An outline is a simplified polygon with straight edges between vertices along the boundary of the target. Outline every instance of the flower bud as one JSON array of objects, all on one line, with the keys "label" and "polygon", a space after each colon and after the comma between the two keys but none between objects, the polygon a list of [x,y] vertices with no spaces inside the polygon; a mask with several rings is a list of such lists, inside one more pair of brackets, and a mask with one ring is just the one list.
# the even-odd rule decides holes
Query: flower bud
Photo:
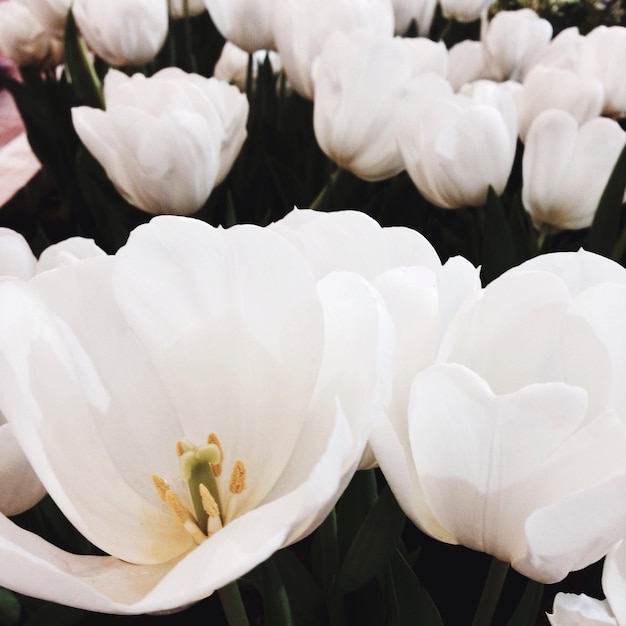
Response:
[{"label": "flower bud", "polygon": [[113,66],[140,66],[152,60],[163,46],[168,30],[168,9],[167,0],[101,0],[74,0],[72,10],[78,26],[87,43],[95,54]]},{"label": "flower bud", "polygon": [[579,127],[574,117],[567,112],[554,109],[542,112],[533,122],[528,132],[523,159],[523,182],[522,197],[524,206],[538,229],[546,225],[556,229],[581,229],[591,225],[599,200],[626,141],[626,134],[615,121],[604,118],[596,118],[588,121]]},{"label": "flower bud", "polygon": [[194,16],[199,15],[206,11],[204,0],[168,0],[168,6],[169,14],[172,19],[180,19],[186,16]]},{"label": "flower bud", "polygon": [[65,25],[68,12],[73,0],[18,0],[16,1],[27,7],[36,18],[39,23],[54,37],[62,40],[64,36]]}]

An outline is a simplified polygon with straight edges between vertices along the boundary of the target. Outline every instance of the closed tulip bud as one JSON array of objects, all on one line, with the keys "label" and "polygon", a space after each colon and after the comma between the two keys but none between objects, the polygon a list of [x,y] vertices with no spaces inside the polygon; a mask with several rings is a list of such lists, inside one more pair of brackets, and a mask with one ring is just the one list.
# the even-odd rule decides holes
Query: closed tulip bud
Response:
[{"label": "closed tulip bud", "polygon": [[447,50],[442,43],[438,44],[426,39],[395,39],[373,36],[361,30],[346,34],[338,31],[331,36],[314,65],[313,74],[315,88],[314,111],[314,128],[317,140],[323,151],[340,166],[351,171],[360,178],[373,181],[391,177],[403,170],[404,166],[395,138],[401,128],[409,122],[414,109],[420,100],[439,94],[452,94],[450,86],[442,76],[447,73]]},{"label": "closed tulip bud", "polygon": [[444,15],[448,18],[452,18],[460,22],[466,23],[474,21],[480,18],[483,14],[495,0],[440,0],[440,4]]},{"label": "closed tulip bud", "polygon": [[615,121],[604,118],[596,118],[588,121],[580,127],[572,116],[564,111],[550,110],[544,112],[535,119],[528,132],[523,159],[523,204],[531,216],[536,227],[541,228],[546,225],[554,229],[581,229],[591,225],[601,195],[618,158],[626,142],[626,134]]},{"label": "closed tulip bud", "polygon": [[568,70],[538,65],[529,72],[523,84],[523,88],[516,92],[520,131],[520,137],[524,140],[532,121],[542,112],[552,108],[567,111],[581,124],[588,120],[598,116],[601,112],[604,98],[604,91],[600,82],[596,79],[590,77],[586,78]]},{"label": "closed tulip bud", "polygon": [[207,11],[203,0],[168,0],[168,6],[169,14],[172,19],[180,19],[189,16],[195,16]]},{"label": "closed tulip bud", "polygon": [[140,73],[130,77],[111,69],[103,82],[106,111],[81,106],[72,110],[72,117],[76,131],[87,148],[101,164],[118,191],[128,202],[149,213],[189,214],[198,210],[206,201],[214,186],[226,175],[246,136],[245,124],[248,110],[247,100],[236,87],[192,74],[188,74],[177,68],[166,68],[148,79]]},{"label": "closed tulip bud", "polygon": [[455,208],[484,205],[490,185],[499,195],[503,191],[510,173],[516,149],[517,124],[511,110],[515,107],[512,95],[507,106],[509,112],[505,115],[495,106],[473,103],[469,97],[457,96],[430,100],[429,105],[416,112],[415,118],[397,137],[407,172],[420,192],[432,203],[443,208]]},{"label": "closed tulip bud", "polygon": [[167,0],[106,0],[74,0],[72,10],[78,26],[88,45],[95,54],[110,64],[116,66],[138,66],[150,62],[163,46],[168,30],[168,9]]},{"label": "closed tulip bud", "polygon": [[313,81],[311,73],[314,60],[321,52],[328,38],[336,31],[348,32],[362,28],[373,34],[392,37],[394,29],[394,16],[390,0],[282,0],[274,8],[274,36],[277,49],[281,56],[286,74],[293,89],[302,96],[309,99],[313,99]]},{"label": "closed tulip bud", "polygon": [[0,48],[6,57],[13,61],[17,66],[30,66],[46,68],[53,67],[62,61],[62,44],[50,34],[27,7],[14,1],[0,4]]},{"label": "closed tulip bud", "polygon": [[426,36],[430,30],[437,5],[437,0],[391,0],[393,6],[395,21],[395,33],[398,35],[404,35],[410,27],[412,21],[415,20],[418,30],[418,34],[422,36]]},{"label": "closed tulip bud", "polygon": [[552,35],[552,25],[546,20],[540,18],[532,9],[523,9],[516,11],[504,11],[497,13],[489,24],[483,37],[485,46],[494,77],[499,80],[522,80],[528,71],[536,62],[543,50],[547,47]]},{"label": "closed tulip bud", "polygon": [[601,81],[605,92],[605,98],[603,106],[603,114],[617,118],[626,116],[626,82],[623,74],[624,60],[626,56],[626,28],[622,26],[599,26],[590,32],[586,37],[582,48],[579,71],[583,76],[596,78]]},{"label": "closed tulip bud", "polygon": [[273,21],[272,23],[273,7],[277,0],[203,0],[216,27],[225,38],[244,50],[248,52],[254,52],[258,50],[274,49]]},{"label": "closed tulip bud", "polygon": [[68,12],[73,0],[16,0],[20,3],[27,7],[32,13],[43,27],[56,38],[62,39],[64,35],[65,25]]}]

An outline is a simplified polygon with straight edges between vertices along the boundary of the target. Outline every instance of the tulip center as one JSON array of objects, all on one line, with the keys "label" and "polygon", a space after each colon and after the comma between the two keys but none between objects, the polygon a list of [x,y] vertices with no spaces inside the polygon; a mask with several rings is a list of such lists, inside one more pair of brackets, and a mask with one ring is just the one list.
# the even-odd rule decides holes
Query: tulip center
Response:
[{"label": "tulip center", "polygon": [[[177,441],[176,450],[179,460],[179,469],[181,477],[188,487],[193,511],[188,509],[166,481],[158,475],[152,476],[155,489],[174,517],[192,536],[196,542],[200,543],[222,528],[225,523],[218,482],[222,474],[223,450],[219,440],[215,434],[211,432],[205,445],[197,446],[188,440]],[[246,489],[247,475],[245,464],[239,459],[234,463],[230,476],[227,493],[232,497],[241,493]]]}]

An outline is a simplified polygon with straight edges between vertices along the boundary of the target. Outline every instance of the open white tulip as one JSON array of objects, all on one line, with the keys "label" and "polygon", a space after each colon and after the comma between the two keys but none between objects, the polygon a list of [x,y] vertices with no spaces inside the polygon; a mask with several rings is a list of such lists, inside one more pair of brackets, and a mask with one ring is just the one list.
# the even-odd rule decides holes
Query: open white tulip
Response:
[{"label": "open white tulip", "polygon": [[605,118],[597,118],[587,121],[579,128],[575,119],[564,111],[553,109],[542,112],[533,122],[528,133],[523,159],[523,179],[522,198],[524,206],[538,230],[545,226],[555,229],[581,229],[591,225],[601,196],[621,152],[626,144],[626,134],[616,121]]},{"label": "open white tulip", "polygon": [[[463,301],[480,288],[479,271],[463,258],[457,257],[442,265],[433,247],[422,235],[411,229],[400,227],[381,228],[373,219],[358,211],[340,211],[328,213],[297,209],[269,227],[285,237],[298,248],[310,264],[317,276],[322,277],[335,270],[356,272],[371,282],[383,298],[393,321],[396,343],[393,385],[385,407],[388,413],[402,415],[408,401],[410,385],[415,374],[433,363],[444,330]],[[368,447],[361,463],[361,468],[376,465],[372,452]]]},{"label": "open white tulip", "polygon": [[274,232],[250,225],[217,230],[197,220],[163,216],[136,230],[116,256],[92,259],[42,274],[29,283],[6,280],[0,283],[3,305],[0,314],[0,405],[49,494],[79,531],[111,557],[68,555],[0,517],[0,586],[73,606],[112,613],[141,613],[173,609],[201,599],[247,572],[280,548],[310,533],[325,517],[356,469],[370,431],[370,420],[385,389],[386,356],[392,349],[380,300],[364,279],[352,273],[336,273],[319,282],[297,250]]},{"label": "open white tulip", "polygon": [[260,50],[275,49],[273,29],[273,8],[275,4],[280,4],[282,0],[203,0],[216,27],[224,37],[240,48],[250,53]]},{"label": "open white tulip", "polygon": [[626,518],[626,502],[622,496],[626,487],[626,401],[622,383],[626,370],[626,351],[624,325],[626,306],[626,270],[605,258],[582,252],[545,255],[505,273],[463,304],[445,334],[437,357],[438,363],[415,377],[408,409],[401,421],[387,421],[374,430],[371,443],[381,468],[405,512],[424,531],[437,538],[491,554],[536,581],[551,583],[598,560],[622,537]]},{"label": "open white tulip", "polygon": [[104,88],[106,111],[88,107],[80,107],[72,109],[72,119],[77,133],[87,148],[101,164],[118,191],[128,202],[151,214],[170,213],[186,215],[197,211],[205,202],[213,189],[228,173],[246,137],[247,99],[236,87],[214,79],[186,73],[178,68],[166,68],[147,78],[140,73],[129,77],[116,70],[110,70],[105,77]]},{"label": "open white tulip", "polygon": [[[103,251],[90,240],[75,237],[49,247],[41,254],[38,262],[23,236],[9,228],[0,228],[0,276],[9,276],[24,280],[30,280],[36,273],[71,263],[80,258],[103,255]],[[28,462],[15,438],[11,425],[7,424],[0,410],[0,488],[0,512],[5,515],[15,515],[32,507],[44,496],[45,490]]]},{"label": "open white tulip", "polygon": [[339,31],[330,36],[313,67],[314,99],[313,121],[316,138],[323,151],[341,167],[366,180],[375,181],[395,176],[405,168],[395,137],[401,128],[409,122],[419,101],[439,95],[452,95],[452,89],[443,77],[447,74],[447,51],[443,43],[436,43],[424,38],[410,39],[377,37],[364,31],[354,31],[347,34]]},{"label": "open white tulip", "polygon": [[497,99],[497,105],[474,102],[469,97],[458,95],[453,97],[428,99],[428,106],[416,108],[415,119],[398,134],[397,139],[407,172],[422,195],[434,204],[443,208],[454,208],[483,205],[486,201],[489,185],[499,194],[503,192],[511,170],[516,149],[517,125],[513,96],[503,93]]},{"label": "open white tulip", "polygon": [[273,17],[274,39],[290,84],[297,93],[308,99],[313,99],[314,89],[312,74],[313,63],[322,50],[329,37],[336,31],[349,32],[360,28],[376,35],[392,37],[394,30],[394,16],[390,0],[281,0],[274,5]]},{"label": "open white tulip", "polygon": [[106,0],[73,0],[72,11],[81,33],[93,52],[111,65],[118,66],[139,66],[152,61],[163,45],[168,31],[168,0]]}]

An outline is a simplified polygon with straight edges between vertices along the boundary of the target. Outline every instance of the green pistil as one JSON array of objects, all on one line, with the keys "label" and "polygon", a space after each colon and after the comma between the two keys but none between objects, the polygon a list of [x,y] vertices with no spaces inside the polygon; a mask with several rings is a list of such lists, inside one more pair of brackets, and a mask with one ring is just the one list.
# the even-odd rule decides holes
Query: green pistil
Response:
[{"label": "green pistil", "polygon": [[221,459],[219,448],[213,444],[198,447],[187,441],[181,441],[180,445],[184,453],[179,457],[180,475],[187,482],[190,495],[199,526],[205,533],[208,525],[208,516],[202,504],[200,492],[200,485],[204,485],[210,492],[221,511],[221,504],[216,480],[211,465],[219,463]]}]

